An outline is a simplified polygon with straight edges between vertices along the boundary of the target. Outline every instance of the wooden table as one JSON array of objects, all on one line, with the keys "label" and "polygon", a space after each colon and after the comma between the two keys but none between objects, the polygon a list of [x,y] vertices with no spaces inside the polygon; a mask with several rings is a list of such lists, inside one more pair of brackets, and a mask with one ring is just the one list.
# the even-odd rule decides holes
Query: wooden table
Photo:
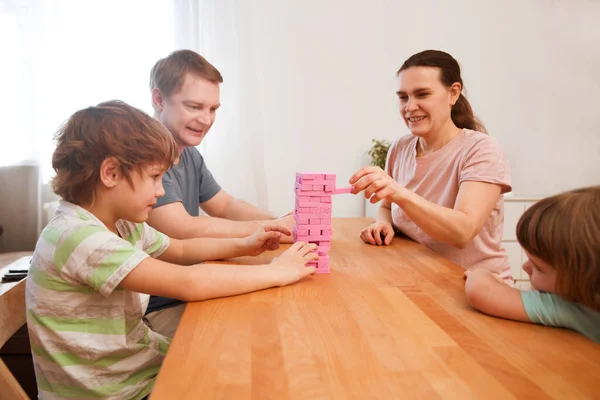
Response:
[{"label": "wooden table", "polygon": [[[10,337],[15,331],[25,324],[25,314],[23,313],[25,301],[25,278],[15,282],[0,282],[0,314],[3,320],[5,316],[15,315],[0,326],[0,348]],[[12,263],[22,257],[27,256],[31,256],[33,252],[12,252],[10,253],[0,253],[0,279],[10,268]]]},{"label": "wooden table", "polygon": [[[471,309],[465,299],[461,268],[413,242],[397,236],[390,247],[377,247],[363,244],[357,236],[369,219],[334,219],[334,235],[331,253],[331,274],[313,276],[292,286],[271,289],[244,295],[188,304],[154,389],[152,400],[169,399],[385,399],[491,399],[600,398],[600,346],[575,332],[489,317]],[[256,260],[240,259],[238,263],[258,263],[273,257],[272,253]]]}]

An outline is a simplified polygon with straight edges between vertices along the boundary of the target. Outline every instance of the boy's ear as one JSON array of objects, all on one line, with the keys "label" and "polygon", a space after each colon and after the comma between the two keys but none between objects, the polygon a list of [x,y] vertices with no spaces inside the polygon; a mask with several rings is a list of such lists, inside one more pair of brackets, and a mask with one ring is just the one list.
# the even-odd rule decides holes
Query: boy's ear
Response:
[{"label": "boy's ear", "polygon": [[157,88],[153,88],[152,91],[152,104],[154,109],[158,112],[162,112],[163,110],[164,104],[164,100],[165,100],[161,91]]},{"label": "boy's ear", "polygon": [[104,160],[101,164],[100,169],[100,180],[103,185],[108,188],[111,188],[117,185],[117,184],[121,178],[122,173],[121,172],[120,165],[117,160],[113,157],[109,157]]}]

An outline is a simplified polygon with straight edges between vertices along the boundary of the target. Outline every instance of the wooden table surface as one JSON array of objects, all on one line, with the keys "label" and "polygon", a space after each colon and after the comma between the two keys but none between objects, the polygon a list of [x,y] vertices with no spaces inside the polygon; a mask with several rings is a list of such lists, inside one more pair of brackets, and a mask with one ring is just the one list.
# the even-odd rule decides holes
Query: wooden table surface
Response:
[{"label": "wooden table surface", "polygon": [[[21,251],[23,252],[18,252],[0,253],[0,278],[10,269],[12,263],[23,257],[27,256],[31,256],[33,253],[30,251]],[[24,286],[25,278],[20,281],[12,282],[3,282],[0,280],[0,296],[6,292],[14,287],[22,285]]]},{"label": "wooden table surface", "polygon": [[[377,247],[363,244],[357,235],[370,219],[334,219],[334,234],[331,252],[331,274],[313,276],[294,285],[237,296],[188,304],[159,376],[151,399],[352,399],[511,399],[557,399],[600,398],[600,345],[571,331],[493,318],[472,310],[465,299],[461,268],[412,241],[397,237],[389,247]],[[255,259],[237,259],[239,263],[259,263],[274,257],[272,253]]]},{"label": "wooden table surface", "polygon": [[[3,321],[0,325],[0,348],[10,338],[15,331],[25,324],[25,315],[23,311],[25,308],[25,285],[26,281],[25,278],[16,282],[0,282],[0,315]],[[0,253],[0,277],[4,275],[10,269],[13,262],[25,256],[31,256],[33,252],[11,252],[9,253]],[[5,319],[6,316],[11,316],[8,320]],[[0,393],[0,399],[2,399],[2,393]]]}]

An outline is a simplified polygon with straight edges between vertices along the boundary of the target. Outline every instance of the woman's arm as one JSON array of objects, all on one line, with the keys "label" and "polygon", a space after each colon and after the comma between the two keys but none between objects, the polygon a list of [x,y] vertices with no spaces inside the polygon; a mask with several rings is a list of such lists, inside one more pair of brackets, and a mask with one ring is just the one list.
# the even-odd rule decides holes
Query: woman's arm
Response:
[{"label": "woman's arm", "polygon": [[501,185],[474,181],[465,181],[460,186],[455,205],[453,209],[438,205],[425,199],[402,186],[381,169],[377,167],[365,167],[360,170],[350,179],[350,183],[354,185],[354,193],[365,190],[365,197],[370,198],[372,202],[384,200],[395,203],[402,208],[409,218],[426,233],[438,241],[450,244],[459,248],[463,248],[478,234],[489,217],[501,193]]},{"label": "woman's arm", "polygon": [[391,200],[402,208],[409,218],[426,233],[438,241],[450,244],[458,248],[464,248],[481,230],[492,212],[501,192],[501,187],[495,184],[471,181],[461,183],[454,208],[452,209],[433,203],[402,187]]}]

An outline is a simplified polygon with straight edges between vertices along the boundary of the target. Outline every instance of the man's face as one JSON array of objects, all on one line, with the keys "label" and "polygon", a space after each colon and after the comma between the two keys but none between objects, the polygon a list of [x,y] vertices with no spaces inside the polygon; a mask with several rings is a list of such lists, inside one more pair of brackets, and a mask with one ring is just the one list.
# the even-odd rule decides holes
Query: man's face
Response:
[{"label": "man's face", "polygon": [[163,98],[160,104],[155,104],[156,111],[158,118],[170,131],[182,151],[186,147],[199,145],[214,123],[216,112],[220,105],[220,91],[219,84],[211,82],[203,78],[188,73],[180,90],[174,92],[167,98]]}]

